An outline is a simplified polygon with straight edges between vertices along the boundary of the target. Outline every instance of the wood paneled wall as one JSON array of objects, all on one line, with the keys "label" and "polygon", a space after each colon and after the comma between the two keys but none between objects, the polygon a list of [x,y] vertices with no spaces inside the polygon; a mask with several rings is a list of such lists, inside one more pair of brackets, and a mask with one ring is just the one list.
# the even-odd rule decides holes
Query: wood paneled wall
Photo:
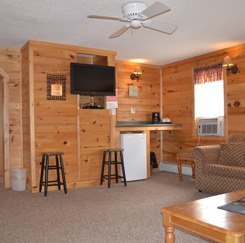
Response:
[{"label": "wood paneled wall", "polygon": [[[77,60],[77,53],[97,54],[102,57],[107,55],[108,65],[115,65],[115,52],[100,51],[92,49],[76,48],[70,46],[30,41],[21,50],[4,48],[0,49],[0,65],[10,77],[9,87],[10,91],[10,167],[23,167],[28,168],[28,177],[27,186],[30,191],[36,191],[39,181],[41,152],[49,150],[60,150],[65,152],[65,165],[69,187],[74,187],[82,185],[92,185],[98,183],[101,159],[99,152],[103,148],[110,147],[113,142],[113,131],[110,131],[111,126],[115,126],[115,121],[108,110],[101,111],[96,117],[92,115],[93,111],[77,111],[79,100],[76,95],[69,95],[69,63]],[[136,64],[117,62],[116,66],[117,74],[117,83],[119,107],[117,114],[117,120],[122,121],[150,121],[152,111],[160,111],[160,67],[148,65],[142,65],[144,72],[139,83],[132,81],[129,77]],[[67,78],[67,101],[51,101],[46,99],[47,74],[65,74]],[[152,151],[155,151],[158,157],[160,156],[160,132],[151,132]],[[139,91],[137,97],[128,97],[128,84],[138,85]],[[131,106],[136,108],[136,114],[129,113]],[[80,136],[76,133],[81,130]],[[84,100],[88,102],[89,98]]]},{"label": "wood paneled wall", "polygon": [[21,92],[22,96],[22,122],[23,142],[23,148],[22,146],[23,154],[23,167],[28,169],[27,172],[28,173],[27,180],[28,189],[31,190],[31,186],[33,181],[35,181],[35,177],[34,168],[32,168],[32,163],[30,162],[34,160],[35,154],[33,148],[33,144],[30,138],[34,128],[34,117],[30,117],[33,112],[33,92],[30,91],[33,89],[33,83],[29,82],[31,74],[33,76],[32,72],[33,68],[30,64],[30,58],[31,60],[29,49],[27,45],[22,48],[22,88]]},{"label": "wood paneled wall", "polygon": [[[137,64],[124,62],[117,62],[116,65],[117,74],[117,78],[118,100],[119,105],[117,117],[117,121],[151,121],[152,112],[160,112],[161,109],[160,104],[160,66],[154,66],[141,64]],[[130,79],[130,74],[134,71],[134,67],[139,65],[142,67],[143,71],[139,82]],[[138,97],[129,97],[129,85],[133,85],[138,87]],[[131,106],[136,108],[136,114],[131,114],[130,110]]]},{"label": "wood paneled wall", "polygon": [[[28,189],[34,192],[38,189],[40,174],[40,164],[42,157],[42,152],[55,151],[60,151],[64,152],[64,159],[67,184],[69,188],[85,185],[98,184],[100,168],[96,165],[102,161],[100,160],[103,136],[110,141],[110,123],[111,117],[107,110],[102,110],[102,116],[97,115],[100,112],[95,110],[87,111],[79,109],[79,96],[70,94],[70,62],[77,62],[77,53],[96,55],[106,57],[107,65],[115,65],[115,52],[51,43],[46,43],[34,41],[30,41],[22,48],[23,62],[23,84],[22,88],[23,96],[23,124],[23,135],[24,165],[29,169],[28,184]],[[47,100],[47,75],[66,75],[66,100]],[[108,148],[112,144],[108,143],[104,146]],[[100,129],[102,124],[104,129]],[[96,143],[99,138],[100,142]]]},{"label": "wood paneled wall", "polygon": [[[117,121],[152,121],[152,112],[161,112],[160,70],[160,66],[147,65],[136,63],[122,62],[116,61],[117,80],[118,100]],[[157,157],[158,162],[160,162],[161,156],[161,131],[152,131],[150,143],[151,143],[151,151],[155,152]],[[134,70],[134,66],[141,66],[143,73],[140,78],[139,82],[131,80],[130,75]],[[138,87],[138,97],[129,97],[129,85],[134,85]],[[131,107],[136,108],[136,113],[131,114]]]},{"label": "wood paneled wall", "polygon": [[[49,151],[60,151],[64,152],[64,160],[68,185],[73,184],[78,178],[77,173],[78,169],[77,158],[77,95],[70,95],[70,84],[69,80],[70,68],[70,62],[75,61],[76,59],[76,53],[66,48],[60,48],[48,46],[44,46],[41,44],[30,42],[29,46],[33,60],[33,81],[33,91],[34,95],[33,99],[34,105],[34,110],[32,114],[34,121],[34,131],[35,141],[33,141],[33,146],[35,143],[35,155],[36,171],[32,171],[36,176],[36,181],[33,180],[32,187],[35,187],[39,183],[40,171],[41,153]],[[60,75],[66,75],[66,100],[47,100],[47,74]]]},{"label": "wood paneled wall", "polygon": [[22,114],[22,110],[21,112],[22,107],[21,86],[21,59],[20,50],[18,49],[4,48],[0,48],[0,67],[6,72],[9,77],[9,81],[8,85],[9,91],[9,168],[16,167],[23,167],[22,143],[22,119],[21,121]]},{"label": "wood paneled wall", "polygon": [[[158,162],[163,161],[176,162],[175,154],[182,151],[191,151],[198,143],[198,138],[195,133],[193,85],[192,74],[194,68],[222,62],[225,56],[229,55],[239,67],[239,73],[235,75],[229,75],[225,80],[226,136],[221,138],[213,137],[201,137],[200,145],[221,143],[227,139],[227,134],[245,131],[244,119],[245,113],[245,45],[241,45],[159,67],[157,66],[115,61],[115,52],[50,43],[31,42],[31,46],[25,45],[22,50],[5,48],[0,48],[0,67],[10,76],[9,88],[10,154],[10,168],[23,166],[30,169],[28,176],[29,189],[36,192],[39,181],[39,171],[42,151],[53,150],[61,150],[65,152],[65,163],[68,183],[69,187],[74,187],[86,185],[93,185],[98,183],[99,171],[99,154],[102,148],[113,145],[113,128],[116,121],[151,121],[151,112],[162,112],[162,117],[168,117],[175,123],[183,123],[183,130],[167,132],[151,132],[151,150],[156,153]],[[103,110],[95,119],[91,119],[90,111],[78,110],[79,102],[78,97],[69,93],[69,62],[77,60],[76,53],[84,53],[101,56],[107,55],[108,65],[116,65],[117,76],[118,104],[116,119],[108,110]],[[64,74],[67,78],[67,101],[51,101],[46,99],[47,74]],[[139,82],[130,80],[130,75],[134,69],[135,65],[141,65],[144,71]],[[128,85],[138,85],[138,97],[129,97],[128,91]],[[130,107],[136,108],[136,114],[131,114]],[[235,101],[241,102],[239,107],[234,106]],[[90,176],[89,181],[85,179]],[[30,134],[35,134],[34,138]]]},{"label": "wood paneled wall", "polygon": [[[210,53],[181,61],[162,66],[162,76],[163,116],[168,117],[175,123],[183,123],[183,130],[170,132],[164,136],[163,143],[163,161],[176,162],[175,154],[179,152],[190,151],[199,143],[196,133],[194,117],[194,94],[193,73],[193,69],[199,67],[203,67],[219,63],[222,63],[225,56],[229,55],[239,69],[239,73],[226,76],[224,68],[225,90],[225,137],[201,137],[200,141],[200,145],[213,144],[218,144],[223,142],[227,139],[227,135],[233,132],[245,132],[245,122],[244,124],[245,115],[245,44],[240,45]],[[234,101],[239,101],[241,106],[237,107],[234,106]]]}]

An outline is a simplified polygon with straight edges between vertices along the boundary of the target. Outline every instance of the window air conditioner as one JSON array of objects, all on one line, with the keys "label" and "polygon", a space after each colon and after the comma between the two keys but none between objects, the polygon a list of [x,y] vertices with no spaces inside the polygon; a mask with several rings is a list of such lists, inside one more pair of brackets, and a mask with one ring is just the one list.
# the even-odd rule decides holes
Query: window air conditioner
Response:
[{"label": "window air conditioner", "polygon": [[201,136],[224,136],[224,117],[218,117],[214,118],[198,118],[198,135]]}]

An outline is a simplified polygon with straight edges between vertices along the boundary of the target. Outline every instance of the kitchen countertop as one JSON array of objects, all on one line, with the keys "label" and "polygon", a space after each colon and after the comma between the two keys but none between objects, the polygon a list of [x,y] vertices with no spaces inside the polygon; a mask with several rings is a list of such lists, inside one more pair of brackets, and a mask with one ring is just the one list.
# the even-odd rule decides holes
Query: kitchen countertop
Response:
[{"label": "kitchen countertop", "polygon": [[116,127],[157,127],[161,126],[165,127],[180,126],[181,128],[182,124],[176,124],[170,123],[172,124],[166,123],[153,124],[151,121],[141,121],[129,122],[121,121],[120,123],[120,121],[116,123]]}]

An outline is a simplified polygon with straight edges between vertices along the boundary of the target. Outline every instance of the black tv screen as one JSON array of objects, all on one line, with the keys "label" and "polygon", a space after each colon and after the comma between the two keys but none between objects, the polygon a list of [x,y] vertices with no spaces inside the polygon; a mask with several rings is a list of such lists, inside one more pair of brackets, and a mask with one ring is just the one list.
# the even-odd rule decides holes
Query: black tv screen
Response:
[{"label": "black tv screen", "polygon": [[89,64],[75,63],[70,63],[70,74],[71,94],[87,95],[92,96],[115,96],[115,67],[109,66],[105,66]]}]

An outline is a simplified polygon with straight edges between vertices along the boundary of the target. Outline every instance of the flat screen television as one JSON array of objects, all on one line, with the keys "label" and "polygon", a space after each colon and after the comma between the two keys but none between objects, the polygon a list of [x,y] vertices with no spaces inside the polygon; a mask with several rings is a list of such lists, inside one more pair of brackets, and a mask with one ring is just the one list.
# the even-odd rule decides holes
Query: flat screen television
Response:
[{"label": "flat screen television", "polygon": [[115,67],[109,66],[104,66],[91,64],[75,63],[70,63],[70,76],[71,94],[75,94],[93,96],[115,96],[115,88],[116,84],[115,79]]}]

